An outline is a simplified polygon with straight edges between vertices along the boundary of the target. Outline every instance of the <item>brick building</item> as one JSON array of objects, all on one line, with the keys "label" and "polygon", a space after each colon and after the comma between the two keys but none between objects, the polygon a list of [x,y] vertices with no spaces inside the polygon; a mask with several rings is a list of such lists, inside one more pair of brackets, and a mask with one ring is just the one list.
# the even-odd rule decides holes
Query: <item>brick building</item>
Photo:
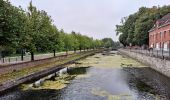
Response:
[{"label": "brick building", "polygon": [[170,13],[166,15],[160,19],[156,21],[155,25],[153,27],[149,32],[149,47],[154,49],[159,50],[169,51],[170,45]]}]

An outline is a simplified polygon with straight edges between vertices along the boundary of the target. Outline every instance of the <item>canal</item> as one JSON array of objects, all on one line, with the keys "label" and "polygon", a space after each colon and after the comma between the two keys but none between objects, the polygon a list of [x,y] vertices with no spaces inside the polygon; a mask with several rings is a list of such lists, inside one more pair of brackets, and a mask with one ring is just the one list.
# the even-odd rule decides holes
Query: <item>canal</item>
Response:
[{"label": "canal", "polygon": [[0,97],[0,100],[169,100],[170,98],[170,84],[169,86],[170,80],[168,78],[155,71],[151,69],[147,66],[140,63],[123,55],[119,55],[116,51],[101,53],[91,56],[79,61],[72,65],[68,65],[68,69],[69,69],[67,73],[63,73],[57,76],[44,80],[42,84],[37,86],[32,85],[33,82],[26,83],[21,85]]}]

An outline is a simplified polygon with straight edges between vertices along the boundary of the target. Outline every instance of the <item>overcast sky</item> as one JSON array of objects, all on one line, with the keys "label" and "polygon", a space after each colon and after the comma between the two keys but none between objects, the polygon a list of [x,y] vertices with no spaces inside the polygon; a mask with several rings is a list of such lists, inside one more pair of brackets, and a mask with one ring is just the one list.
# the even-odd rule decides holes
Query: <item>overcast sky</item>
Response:
[{"label": "overcast sky", "polygon": [[[110,37],[114,39],[115,40],[117,40],[115,29],[115,25],[120,23],[121,18],[133,13],[137,11],[140,7],[144,6],[149,7],[156,6],[160,5],[161,6],[170,4],[170,0],[32,0],[34,5],[39,9],[41,10],[45,10],[51,16],[54,21],[54,22],[58,29],[63,29],[67,32],[71,32],[73,30],[82,34],[88,35],[88,36],[100,39],[106,37]],[[30,1],[31,0],[10,0],[13,5],[17,6],[21,5],[23,7],[22,8],[26,9]]]}]

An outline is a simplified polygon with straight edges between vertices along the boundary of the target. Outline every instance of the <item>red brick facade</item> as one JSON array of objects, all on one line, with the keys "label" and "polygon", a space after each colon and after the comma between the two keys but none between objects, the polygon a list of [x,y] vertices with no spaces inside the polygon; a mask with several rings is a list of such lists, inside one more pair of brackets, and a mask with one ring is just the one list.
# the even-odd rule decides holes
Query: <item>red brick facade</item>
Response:
[{"label": "red brick facade", "polygon": [[161,19],[157,20],[154,26],[149,32],[149,47],[157,50],[163,50],[168,51],[170,47],[170,13],[168,14]]}]

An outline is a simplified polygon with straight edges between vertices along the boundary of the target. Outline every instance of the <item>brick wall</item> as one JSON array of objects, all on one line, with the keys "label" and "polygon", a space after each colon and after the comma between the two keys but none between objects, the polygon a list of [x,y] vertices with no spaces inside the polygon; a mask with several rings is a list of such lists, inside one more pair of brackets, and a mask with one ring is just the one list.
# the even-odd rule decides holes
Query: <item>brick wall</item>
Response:
[{"label": "brick wall", "polygon": [[161,49],[159,48],[169,49],[170,45],[169,46],[170,40],[170,24],[165,26],[155,28],[153,31],[149,32],[149,47],[156,48],[160,47],[158,48]]}]

